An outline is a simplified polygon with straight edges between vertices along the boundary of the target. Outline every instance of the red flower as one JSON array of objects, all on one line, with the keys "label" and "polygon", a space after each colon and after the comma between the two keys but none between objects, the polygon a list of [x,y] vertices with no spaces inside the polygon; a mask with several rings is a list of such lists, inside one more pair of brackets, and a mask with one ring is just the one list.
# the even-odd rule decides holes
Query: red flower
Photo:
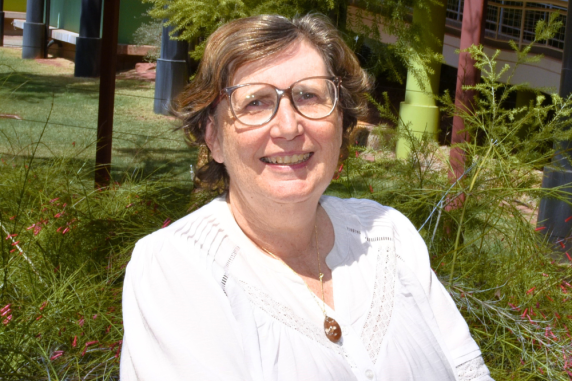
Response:
[{"label": "red flower", "polygon": [[169,218],[167,219],[163,222],[162,228],[164,228],[168,226],[171,222],[171,221]]},{"label": "red flower", "polygon": [[84,356],[86,352],[88,347],[90,346],[98,343],[98,341],[89,341],[91,342],[86,342],[85,345],[84,349],[82,353],[82,356]]},{"label": "red flower", "polygon": [[62,350],[57,350],[59,351],[54,351],[53,355],[52,356],[51,358],[50,356],[50,360],[52,360],[52,361],[60,357],[64,354],[64,351]]},{"label": "red flower", "polygon": [[115,358],[118,358],[120,354],[122,344],[122,340],[120,340],[116,343],[118,344],[117,352],[116,350]]},{"label": "red flower", "polygon": [[5,319],[4,319],[2,323],[4,324],[2,325],[7,325],[11,320],[12,319],[12,315],[10,315]]},{"label": "red flower", "polygon": [[72,343],[72,347],[74,347],[74,349],[77,345],[77,334],[76,337],[75,335]]}]

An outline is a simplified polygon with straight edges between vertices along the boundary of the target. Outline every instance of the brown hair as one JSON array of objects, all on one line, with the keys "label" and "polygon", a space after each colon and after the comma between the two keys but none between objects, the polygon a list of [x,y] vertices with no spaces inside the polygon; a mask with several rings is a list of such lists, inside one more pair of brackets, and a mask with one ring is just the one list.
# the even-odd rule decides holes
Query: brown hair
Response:
[{"label": "brown hair", "polygon": [[[239,67],[280,53],[296,41],[304,40],[310,43],[322,56],[330,74],[341,77],[340,99],[339,106],[343,114],[343,131],[342,158],[347,154],[348,137],[358,118],[365,114],[367,105],[365,94],[370,88],[370,77],[362,70],[355,55],[342,39],[337,30],[324,15],[307,15],[290,20],[279,15],[260,15],[232,21],[220,27],[208,38],[204,54],[195,77],[178,98],[177,105],[178,113],[183,119],[183,128],[190,142],[197,144],[205,144],[205,129],[210,116],[214,114],[213,104],[217,101],[221,90],[232,84],[232,77]],[[210,156],[207,164],[198,169],[197,176],[200,181],[213,188],[222,182],[227,190],[229,178],[225,166],[213,160]]]}]

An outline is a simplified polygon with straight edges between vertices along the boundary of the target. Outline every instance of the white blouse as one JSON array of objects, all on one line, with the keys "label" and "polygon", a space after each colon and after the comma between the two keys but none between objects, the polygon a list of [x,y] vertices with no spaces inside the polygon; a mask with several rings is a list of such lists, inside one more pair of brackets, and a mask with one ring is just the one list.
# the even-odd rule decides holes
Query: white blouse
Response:
[{"label": "white blouse", "polygon": [[320,202],[334,225],[335,245],[325,260],[332,273],[335,311],[326,306],[328,316],[332,317],[342,326],[342,339],[337,343],[330,342],[324,334],[321,301],[307,289],[303,281],[280,262],[261,253],[238,227],[225,200],[219,198],[175,223],[144,238],[137,243],[126,273],[123,294],[124,336],[120,375],[122,381],[141,380],[270,380],[281,381],[304,380],[373,380],[402,381],[492,380],[466,324],[450,296],[430,268],[428,252],[422,239],[408,219],[393,209],[368,200],[342,199],[323,196]]}]

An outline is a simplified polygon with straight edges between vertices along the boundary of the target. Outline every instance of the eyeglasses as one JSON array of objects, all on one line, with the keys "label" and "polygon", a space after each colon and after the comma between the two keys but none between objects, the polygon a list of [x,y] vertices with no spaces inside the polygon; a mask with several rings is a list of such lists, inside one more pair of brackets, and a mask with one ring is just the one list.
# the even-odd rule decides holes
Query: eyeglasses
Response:
[{"label": "eyeglasses", "polygon": [[248,126],[260,126],[270,121],[277,113],[282,97],[288,95],[296,111],[303,116],[309,119],[321,119],[331,115],[337,104],[341,79],[337,77],[317,76],[298,80],[286,89],[280,89],[272,85],[264,83],[252,83],[233,86],[222,89],[221,96],[227,95],[232,113],[239,122]]}]

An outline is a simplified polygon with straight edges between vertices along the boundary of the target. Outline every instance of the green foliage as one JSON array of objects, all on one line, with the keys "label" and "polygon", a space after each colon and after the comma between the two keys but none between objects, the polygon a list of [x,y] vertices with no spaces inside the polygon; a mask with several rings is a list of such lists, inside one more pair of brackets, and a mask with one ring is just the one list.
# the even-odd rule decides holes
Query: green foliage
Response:
[{"label": "green foliage", "polygon": [[[445,112],[462,117],[471,140],[457,146],[467,157],[467,169],[463,177],[451,185],[450,180],[449,148],[439,147],[427,138],[417,139],[401,124],[397,133],[408,141],[412,148],[411,156],[405,161],[395,160],[392,152],[379,152],[375,163],[363,160],[369,151],[354,147],[359,157],[350,156],[339,176],[329,191],[343,196],[366,197],[394,207],[406,214],[419,229],[428,246],[433,268],[448,289],[468,323],[474,338],[479,343],[494,380],[569,380],[572,345],[569,329],[572,325],[572,281],[572,257],[555,249],[547,239],[542,228],[535,229],[537,207],[541,198],[556,198],[570,203],[572,194],[563,187],[548,189],[540,188],[543,166],[549,164],[554,153],[553,144],[559,140],[571,139],[569,116],[572,111],[572,99],[552,94],[547,101],[539,91],[536,102],[516,110],[507,105],[508,94],[517,90],[530,89],[524,84],[512,87],[510,80],[517,66],[530,60],[528,46],[518,53],[519,61],[515,67],[505,66],[497,68],[498,51],[489,58],[479,46],[468,49],[482,72],[482,81],[478,85],[465,88],[477,94],[474,110],[458,109],[448,97],[441,98]],[[387,98],[378,107],[381,114],[395,122],[400,123]],[[538,39],[551,35],[546,30],[557,30],[553,19],[537,28]]]},{"label": "green foliage", "polygon": [[[443,61],[441,55],[427,49],[423,41],[435,37],[426,23],[411,23],[410,16],[412,6],[428,12],[431,4],[441,4],[434,0],[408,0],[362,1],[352,7],[349,15],[350,0],[220,0],[215,1],[197,0],[141,0],[152,5],[149,15],[158,20],[167,20],[165,24],[174,26],[171,38],[189,41],[195,47],[190,54],[192,58],[198,61],[202,57],[207,37],[222,25],[231,20],[261,14],[278,14],[288,17],[310,13],[321,13],[329,16],[333,22],[341,31],[347,42],[362,58],[368,71],[376,76],[383,74],[401,82],[404,78],[405,70],[412,67],[410,60],[412,50],[419,56],[419,65],[430,72],[430,63]],[[393,44],[380,43],[382,32],[396,37],[397,41]],[[364,45],[368,46],[363,50]]]},{"label": "green foliage", "polygon": [[142,0],[146,2],[151,3],[152,7],[148,14],[154,18],[160,20],[168,20],[165,24],[174,26],[172,38],[194,42],[196,45],[190,56],[196,60],[200,60],[206,43],[206,38],[222,25],[232,20],[258,14],[275,13],[290,17],[300,14],[306,13],[310,10],[323,13],[327,13],[333,10],[335,5],[333,0],[320,1],[306,0],[275,1],[271,0],[260,1],[248,0],[230,0],[216,1],[194,0]]},{"label": "green foliage", "polygon": [[[0,198],[0,228],[2,232],[0,243],[0,323],[0,376],[3,380],[40,379],[69,380],[105,380],[118,379],[118,361],[123,333],[121,311],[121,294],[124,271],[134,245],[137,240],[187,213],[189,190],[185,184],[147,179],[131,178],[106,190],[93,189],[93,174],[86,163],[73,157],[44,160],[34,159],[33,153],[26,161],[6,156],[0,161],[0,186],[5,197]],[[196,207],[202,205],[205,194],[193,198]]]},{"label": "green foliage", "polygon": [[[389,0],[387,1],[357,1],[353,14],[349,17],[345,33],[349,32],[356,41],[354,48],[356,54],[360,52],[362,44],[366,43],[371,53],[365,62],[365,68],[376,77],[382,75],[394,81],[403,82],[407,71],[411,72],[418,79],[434,72],[432,66],[436,63],[444,62],[440,52],[431,50],[430,46],[434,46],[439,37],[434,34],[431,21],[432,13],[439,10],[445,3],[433,0],[421,0],[399,1]],[[412,9],[424,15],[421,23],[412,18]],[[393,36],[394,40],[391,44],[382,43],[383,34]],[[423,81],[419,81],[422,86]]]},{"label": "green foliage", "polygon": [[148,62],[156,62],[160,55],[160,50],[163,24],[162,21],[156,20],[150,20],[152,21],[142,23],[138,29],[133,33],[133,39],[136,45],[143,46],[152,46],[153,48],[148,50],[144,58]]},{"label": "green foliage", "polygon": [[[167,150],[152,138],[154,134],[162,134],[168,122],[163,117],[160,127],[146,124],[145,119],[158,119],[152,112],[152,101],[147,84],[128,93],[127,81],[118,81],[119,94],[116,99],[116,121],[121,119],[120,113],[129,112],[129,125],[116,124],[114,147],[114,177],[122,182],[106,190],[93,190],[93,166],[95,131],[84,126],[92,124],[94,115],[90,111],[92,99],[97,103],[92,86],[97,86],[97,81],[71,79],[65,68],[43,67],[36,62],[14,57],[20,50],[1,49],[0,54],[0,113],[12,114],[23,119],[0,119],[0,274],[0,380],[118,380],[119,353],[123,334],[121,311],[121,295],[124,272],[131,250],[138,239],[185,214],[192,184],[178,176],[175,161],[179,161],[186,172],[194,152],[187,149]],[[124,148],[125,136],[136,138],[137,149]],[[209,194],[197,194],[192,199],[196,207],[201,206]],[[118,149],[126,151],[130,162],[122,166]],[[45,121],[31,128],[25,119]],[[161,152],[162,159],[144,151]],[[66,124],[71,125],[75,130],[64,129]]]}]

